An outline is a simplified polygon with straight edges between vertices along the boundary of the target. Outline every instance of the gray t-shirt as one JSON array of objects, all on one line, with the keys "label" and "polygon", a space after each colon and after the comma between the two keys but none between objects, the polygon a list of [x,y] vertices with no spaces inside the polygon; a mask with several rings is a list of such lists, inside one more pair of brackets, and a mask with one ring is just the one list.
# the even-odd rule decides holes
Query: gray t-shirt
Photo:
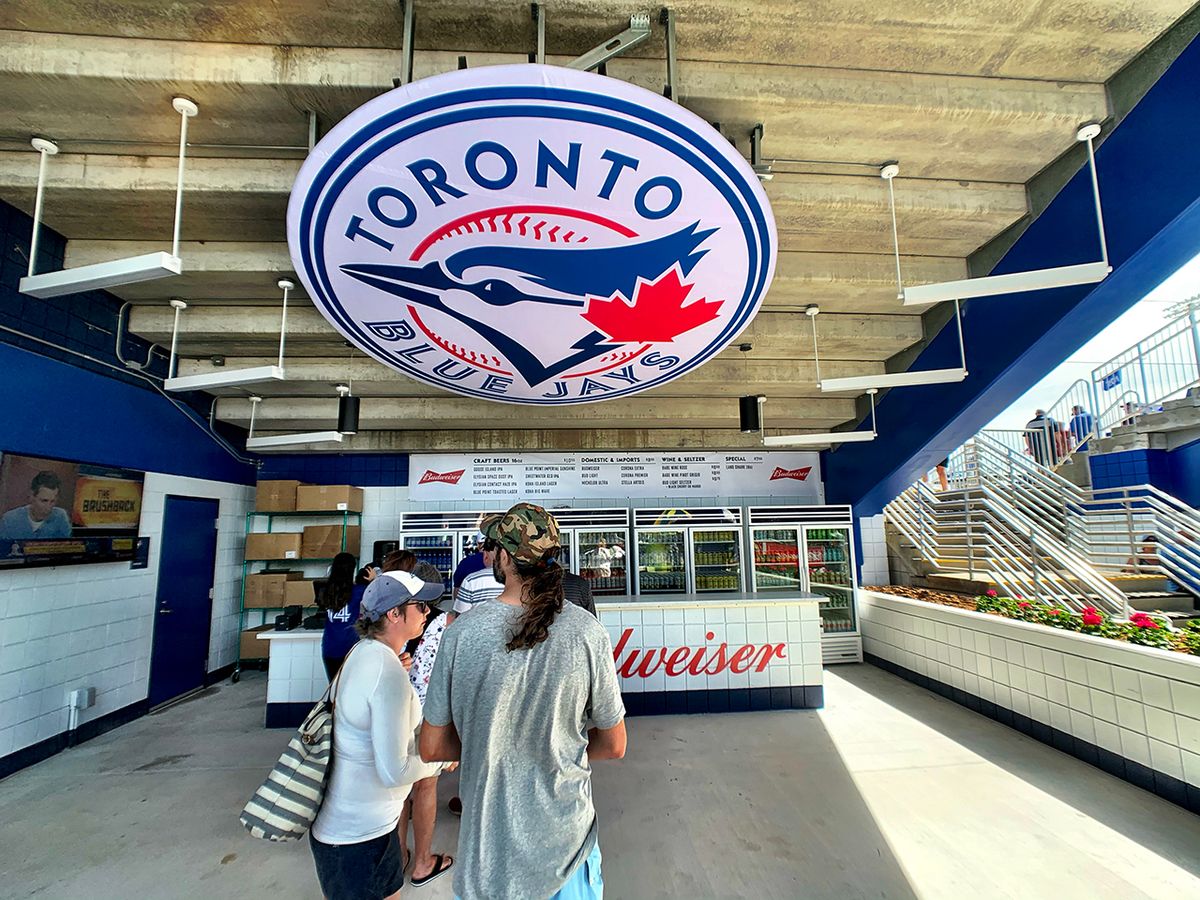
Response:
[{"label": "gray t-shirt", "polygon": [[506,651],[505,644],[524,609],[488,599],[446,630],[435,664],[424,707],[425,720],[440,727],[453,722],[463,743],[460,788],[463,806],[454,889],[460,900],[526,900],[550,897],[559,890],[593,849],[597,831],[586,748],[588,728],[613,728],[625,717],[608,634],[595,618],[580,608],[567,603],[551,625],[548,639],[529,650]]}]

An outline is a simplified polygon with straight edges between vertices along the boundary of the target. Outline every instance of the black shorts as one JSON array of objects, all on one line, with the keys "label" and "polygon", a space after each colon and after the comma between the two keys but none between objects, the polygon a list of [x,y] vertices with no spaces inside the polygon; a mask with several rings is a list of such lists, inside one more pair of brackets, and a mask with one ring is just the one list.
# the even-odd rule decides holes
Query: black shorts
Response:
[{"label": "black shorts", "polygon": [[401,851],[397,830],[393,828],[386,834],[364,842],[342,845],[330,845],[321,842],[310,834],[310,845],[321,889],[326,900],[381,900],[400,890],[404,880]]}]

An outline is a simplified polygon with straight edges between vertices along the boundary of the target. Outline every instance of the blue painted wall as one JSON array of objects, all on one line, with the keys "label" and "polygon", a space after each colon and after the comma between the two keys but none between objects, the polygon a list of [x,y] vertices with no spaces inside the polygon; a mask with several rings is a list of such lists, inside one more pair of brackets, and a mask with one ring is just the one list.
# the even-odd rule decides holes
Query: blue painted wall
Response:
[{"label": "blue painted wall", "polygon": [[[879,438],[870,444],[848,445],[827,454],[828,502],[854,504],[856,515],[873,515],[950,451],[972,436],[1062,360],[1200,251],[1200,116],[1195,115],[1197,86],[1200,82],[1200,42],[1193,42],[1096,152],[1113,274],[1102,284],[969,301],[964,308],[964,330],[970,376],[963,383],[891,390],[878,405]],[[1094,261],[1099,253],[1088,171],[1083,170],[1070,182],[992,271],[997,274]],[[947,326],[911,366],[912,370],[958,366],[956,329]]]},{"label": "blue painted wall", "polygon": [[1200,507],[1200,439],[1170,451],[1141,449],[1090,456],[1089,463],[1094,489],[1123,487],[1131,485],[1150,484],[1194,507]]},{"label": "blue painted wall", "polygon": [[[4,389],[0,394],[0,449],[244,484],[254,483],[254,467],[237,460],[197,423],[203,419],[196,413],[185,413],[145,381],[108,366],[121,366],[115,355],[116,324],[120,301],[101,291],[45,300],[27,297],[17,291],[18,280],[26,273],[31,222],[28,216],[0,202],[0,325],[29,337],[0,329],[0,371],[4,371]],[[61,267],[65,241],[48,229],[44,231],[38,271]],[[148,345],[139,339],[129,339],[123,348],[129,359],[145,360]],[[164,374],[166,365],[161,359],[152,363],[152,370]],[[204,397],[183,399],[204,404]]]},{"label": "blue painted wall", "polygon": [[259,476],[263,479],[296,480],[311,484],[348,484],[364,487],[408,485],[409,472],[409,454],[327,453],[311,453],[309,454],[271,455],[263,458]]},{"label": "blue painted wall", "polygon": [[1167,454],[1167,463],[1174,488],[1170,493],[1194,508],[1200,508],[1200,439],[1175,449]]}]

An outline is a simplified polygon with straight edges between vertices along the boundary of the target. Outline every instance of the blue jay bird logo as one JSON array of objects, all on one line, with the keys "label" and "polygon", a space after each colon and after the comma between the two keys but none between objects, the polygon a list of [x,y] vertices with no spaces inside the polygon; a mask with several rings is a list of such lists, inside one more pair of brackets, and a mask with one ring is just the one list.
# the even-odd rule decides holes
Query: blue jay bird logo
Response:
[{"label": "blue jay bird logo", "polygon": [[[694,307],[656,303],[642,286],[656,283],[673,271],[686,278],[707,252],[700,246],[713,231],[695,223],[665,236],[613,246],[477,244],[432,261],[410,265],[367,263],[342,265],[341,271],[366,285],[400,298],[416,311],[432,310],[464,325],[497,351],[534,388],[568,371],[629,344],[667,341],[718,316],[720,303],[703,303],[688,315],[680,315]],[[569,345],[561,357],[544,361],[526,347],[521,338],[478,318],[478,310],[463,311],[447,298],[454,293],[470,295],[478,304],[498,308],[527,304],[578,310],[591,330]],[[682,300],[688,293],[677,277],[671,283],[675,296]],[[636,298],[628,308],[611,298]],[[510,225],[515,213],[504,213]],[[495,217],[486,213],[480,219]]]}]

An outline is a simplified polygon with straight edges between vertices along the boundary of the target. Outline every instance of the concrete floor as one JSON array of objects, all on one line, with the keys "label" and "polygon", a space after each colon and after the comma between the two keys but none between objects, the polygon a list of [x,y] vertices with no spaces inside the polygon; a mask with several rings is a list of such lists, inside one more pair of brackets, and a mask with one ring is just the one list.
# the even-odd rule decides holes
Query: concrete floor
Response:
[{"label": "concrete floor", "polygon": [[[1177,898],[1200,895],[1200,818],[870,666],[827,669],[827,710],[630,720],[630,754],[623,762],[598,764],[595,781],[609,898],[955,898]],[[118,898],[319,898],[307,844],[279,846],[253,840],[237,824],[238,810],[273,760],[286,734],[259,728],[266,681],[252,672],[238,686],[224,684],[195,699],[89,742],[0,783],[0,896]],[[452,896],[449,876],[423,889],[405,888],[405,896],[430,900]],[[440,819],[436,849],[453,851],[456,820],[447,815]]]}]

